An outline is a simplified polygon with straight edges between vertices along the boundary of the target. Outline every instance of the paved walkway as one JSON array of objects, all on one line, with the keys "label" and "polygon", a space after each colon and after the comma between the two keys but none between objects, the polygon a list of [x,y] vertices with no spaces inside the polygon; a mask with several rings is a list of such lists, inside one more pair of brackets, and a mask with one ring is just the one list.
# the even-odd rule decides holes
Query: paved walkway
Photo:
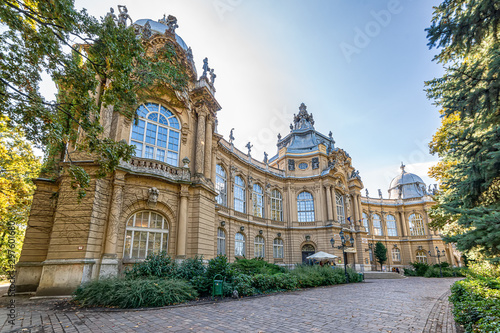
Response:
[{"label": "paved walkway", "polygon": [[16,313],[17,317],[15,327],[3,322],[6,317],[5,306],[10,298],[4,296],[0,301],[2,307],[0,314],[2,321],[1,332],[186,332],[363,332],[455,332],[453,320],[450,314],[448,301],[449,287],[456,279],[407,278],[395,280],[371,280],[361,283],[320,288],[278,294],[262,297],[250,298],[191,306],[162,308],[142,311],[134,310],[128,311],[118,310],[107,311],[72,309],[58,310],[54,300],[35,301],[21,298],[17,300]]}]

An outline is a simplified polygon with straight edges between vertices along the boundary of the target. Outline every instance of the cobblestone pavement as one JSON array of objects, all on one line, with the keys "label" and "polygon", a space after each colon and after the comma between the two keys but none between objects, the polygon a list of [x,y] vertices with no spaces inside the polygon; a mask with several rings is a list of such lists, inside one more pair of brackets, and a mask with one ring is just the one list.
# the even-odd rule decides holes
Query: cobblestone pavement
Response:
[{"label": "cobblestone pavement", "polygon": [[156,309],[123,311],[123,310],[101,311],[95,310],[57,310],[54,300],[38,300],[18,299],[16,309],[17,318],[14,327],[4,322],[7,313],[5,306],[10,299],[6,296],[0,300],[2,307],[0,315],[2,321],[1,332],[196,332],[393,332],[455,332],[453,320],[450,314],[448,301],[449,287],[456,279],[407,278],[394,280],[368,280],[363,283],[342,285],[276,294],[263,297],[249,298],[188,306]]}]

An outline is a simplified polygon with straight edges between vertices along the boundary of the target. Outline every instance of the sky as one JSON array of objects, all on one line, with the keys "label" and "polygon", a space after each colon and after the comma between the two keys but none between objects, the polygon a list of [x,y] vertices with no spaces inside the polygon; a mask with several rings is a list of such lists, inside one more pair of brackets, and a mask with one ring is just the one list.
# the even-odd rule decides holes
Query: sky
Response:
[{"label": "sky", "polygon": [[207,57],[217,76],[215,81],[216,97],[222,108],[218,113],[218,132],[227,139],[230,131],[234,127],[235,146],[246,153],[245,145],[250,141],[253,145],[252,156],[262,160],[264,151],[273,156],[277,153],[276,145],[278,132],[284,137],[290,131],[289,126],[301,103],[305,103],[309,112],[314,115],[316,130],[325,134],[332,131],[336,144],[351,156],[353,167],[359,170],[364,184],[372,196],[377,196],[377,189],[382,189],[383,196],[387,199],[389,183],[400,171],[399,166],[403,161],[407,171],[416,173],[428,184],[437,182],[427,176],[427,169],[439,159],[429,154],[428,144],[440,123],[438,108],[426,97],[424,82],[442,75],[442,66],[432,61],[437,50],[428,48],[425,29],[430,25],[433,9],[440,1],[422,0],[187,0],[75,0],[75,7],[87,9],[89,13],[97,17],[105,16],[111,6],[118,13],[117,4],[126,5],[132,20],[147,18],[158,20],[165,14],[177,16],[179,28],[175,31],[193,50],[194,59],[200,75],[203,58]]}]

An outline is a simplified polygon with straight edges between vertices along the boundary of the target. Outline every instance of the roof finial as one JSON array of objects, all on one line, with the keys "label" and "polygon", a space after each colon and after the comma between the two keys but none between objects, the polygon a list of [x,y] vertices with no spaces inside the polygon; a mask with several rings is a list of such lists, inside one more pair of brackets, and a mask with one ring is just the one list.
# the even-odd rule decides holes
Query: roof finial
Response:
[{"label": "roof finial", "polygon": [[405,171],[405,166],[402,161],[401,164],[400,168],[403,174]]}]

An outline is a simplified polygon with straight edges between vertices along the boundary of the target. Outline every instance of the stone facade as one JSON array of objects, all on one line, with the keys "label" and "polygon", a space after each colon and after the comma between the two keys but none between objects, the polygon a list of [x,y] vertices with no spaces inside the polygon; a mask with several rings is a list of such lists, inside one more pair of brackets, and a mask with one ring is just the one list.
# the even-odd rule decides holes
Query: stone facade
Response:
[{"label": "stone facade", "polygon": [[[323,251],[339,256],[338,264],[343,265],[340,232],[353,239],[346,256],[347,263],[361,271],[374,269],[374,262],[370,255],[370,246],[379,240],[388,247],[389,267],[404,266],[436,247],[446,252],[442,260],[457,265],[457,257],[450,246],[444,244],[437,232],[429,228],[427,210],[433,203],[427,192],[419,197],[390,199],[375,199],[360,195],[363,184],[349,154],[336,146],[331,133],[327,136],[314,130],[314,118],[303,103],[294,117],[289,134],[277,141],[277,154],[264,162],[251,158],[250,151],[245,154],[234,147],[232,133],[228,141],[216,132],[217,113],[221,108],[215,97],[214,74],[205,61],[203,74],[198,78],[190,50],[178,35],[164,23],[140,19],[135,24],[138,32],[143,31],[144,42],[150,49],[169,43],[176,48],[177,54],[188,70],[189,82],[185,92],[171,91],[138,106],[139,123],[133,122],[111,108],[103,109],[102,119],[105,135],[117,141],[124,140],[136,146],[136,157],[127,162],[122,162],[114,173],[103,179],[94,179],[85,197],[79,201],[66,171],[56,180],[38,179],[25,241],[18,267],[17,291],[36,291],[37,295],[63,295],[71,293],[81,283],[94,279],[120,274],[126,266],[141,260],[149,253],[163,250],[176,259],[198,256],[209,259],[223,253],[233,262],[238,255],[250,258],[257,256],[281,265],[290,265],[300,262],[311,253]],[[83,152],[72,151],[71,162],[82,166],[93,176],[98,166]],[[396,233],[387,228],[388,215],[395,217]],[[408,220],[412,214],[418,214],[422,221],[417,227]],[[398,261],[390,255],[396,247],[401,253]],[[374,229],[374,218],[380,216],[380,231]],[[390,187],[414,185],[397,182]],[[69,162],[61,162],[64,171]]]}]

